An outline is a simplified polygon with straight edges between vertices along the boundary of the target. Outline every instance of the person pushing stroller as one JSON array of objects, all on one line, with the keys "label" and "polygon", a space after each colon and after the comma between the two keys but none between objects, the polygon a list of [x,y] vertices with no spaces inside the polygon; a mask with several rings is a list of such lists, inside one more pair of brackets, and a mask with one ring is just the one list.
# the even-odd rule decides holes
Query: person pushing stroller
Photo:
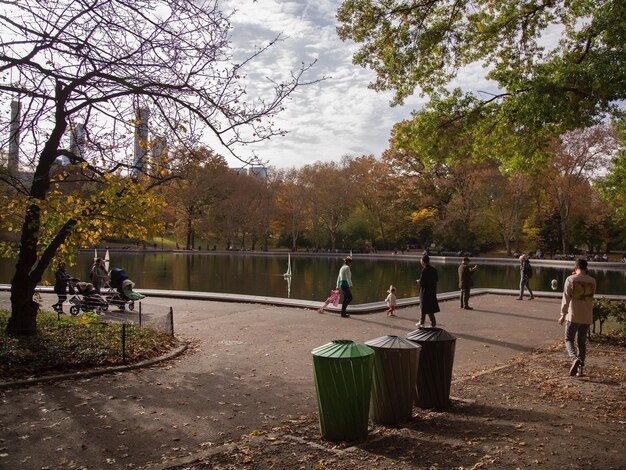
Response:
[{"label": "person pushing stroller", "polygon": [[57,313],[64,313],[63,308],[63,304],[67,299],[67,293],[69,281],[72,279],[67,272],[66,268],[66,264],[63,262],[59,262],[57,268],[55,272],[55,278],[54,291],[57,295],[58,299],[57,303],[53,304],[52,307]]}]

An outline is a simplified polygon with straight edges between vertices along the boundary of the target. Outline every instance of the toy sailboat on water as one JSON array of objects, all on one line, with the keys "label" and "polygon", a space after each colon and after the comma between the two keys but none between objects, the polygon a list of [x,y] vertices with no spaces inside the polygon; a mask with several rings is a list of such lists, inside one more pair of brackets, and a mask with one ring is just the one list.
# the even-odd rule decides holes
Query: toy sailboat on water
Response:
[{"label": "toy sailboat on water", "polygon": [[287,282],[288,293],[287,294],[288,298],[290,298],[291,289],[291,285],[292,275],[291,270],[290,255],[288,252],[288,264],[287,271],[283,276],[284,278]]},{"label": "toy sailboat on water", "polygon": [[283,275],[285,278],[293,276],[292,275],[291,268],[290,257],[290,253],[288,253],[288,263],[287,272]]}]

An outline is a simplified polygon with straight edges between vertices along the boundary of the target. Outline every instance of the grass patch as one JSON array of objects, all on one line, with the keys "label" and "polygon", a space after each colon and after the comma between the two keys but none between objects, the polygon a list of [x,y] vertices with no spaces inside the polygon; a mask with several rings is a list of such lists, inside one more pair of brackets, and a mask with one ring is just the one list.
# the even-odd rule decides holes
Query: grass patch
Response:
[{"label": "grass patch", "polygon": [[38,314],[38,335],[33,337],[15,337],[6,335],[6,327],[10,313],[5,310],[0,310],[0,380],[17,379],[86,369],[96,367],[111,366],[137,362],[159,356],[172,348],[176,343],[175,339],[166,334],[148,327],[126,324],[125,361],[122,346],[122,323],[100,321],[94,314],[87,313],[76,317],[62,316],[58,320],[56,314],[45,312]]}]

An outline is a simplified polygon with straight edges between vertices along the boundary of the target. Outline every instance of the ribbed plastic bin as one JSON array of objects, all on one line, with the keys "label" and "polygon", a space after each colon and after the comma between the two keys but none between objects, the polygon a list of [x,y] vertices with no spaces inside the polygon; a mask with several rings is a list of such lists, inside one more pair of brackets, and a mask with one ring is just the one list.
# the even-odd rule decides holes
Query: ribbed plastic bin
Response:
[{"label": "ribbed plastic bin", "polygon": [[374,350],[374,367],[370,416],[375,423],[386,425],[394,425],[411,420],[417,377],[421,346],[401,337],[389,335],[365,342],[365,344]]},{"label": "ribbed plastic bin", "polygon": [[332,441],[361,440],[367,436],[374,356],[374,351],[370,348],[350,340],[335,340],[312,351],[315,383],[317,395],[320,428],[323,438]]},{"label": "ribbed plastic bin", "polygon": [[450,390],[456,342],[457,338],[440,328],[424,328],[413,331],[407,335],[407,339],[418,344],[422,347],[419,362],[417,381],[417,389],[416,406],[426,409],[442,409],[450,406]]}]

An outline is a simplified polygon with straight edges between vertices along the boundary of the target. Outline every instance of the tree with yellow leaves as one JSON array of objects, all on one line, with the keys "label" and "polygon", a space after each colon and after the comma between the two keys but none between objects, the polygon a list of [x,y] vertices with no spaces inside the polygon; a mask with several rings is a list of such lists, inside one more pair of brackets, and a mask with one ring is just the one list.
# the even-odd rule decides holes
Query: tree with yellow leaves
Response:
[{"label": "tree with yellow leaves", "polygon": [[255,88],[267,94],[256,100],[246,94],[246,66],[275,43],[257,49],[238,62],[231,57],[229,16],[221,12],[216,2],[198,2],[191,0],[108,0],[92,2],[34,0],[29,2],[3,2],[0,12],[0,73],[0,103],[18,102],[16,119],[19,136],[9,122],[0,132],[11,137],[10,144],[20,143],[22,173],[10,164],[0,177],[10,197],[2,201],[2,222],[7,233],[17,234],[7,240],[14,243],[17,256],[16,269],[11,284],[11,316],[6,330],[11,334],[35,335],[38,306],[33,299],[37,284],[55,256],[65,256],[74,245],[94,243],[104,235],[123,232],[140,237],[151,225],[144,222],[153,214],[156,201],[147,194],[166,180],[178,177],[182,162],[168,157],[167,146],[193,148],[208,130],[214,142],[236,157],[236,145],[261,141],[282,133],[268,120],[282,110],[283,102],[301,84],[311,65],[302,65],[285,83],[268,79],[267,87],[255,82]]}]

